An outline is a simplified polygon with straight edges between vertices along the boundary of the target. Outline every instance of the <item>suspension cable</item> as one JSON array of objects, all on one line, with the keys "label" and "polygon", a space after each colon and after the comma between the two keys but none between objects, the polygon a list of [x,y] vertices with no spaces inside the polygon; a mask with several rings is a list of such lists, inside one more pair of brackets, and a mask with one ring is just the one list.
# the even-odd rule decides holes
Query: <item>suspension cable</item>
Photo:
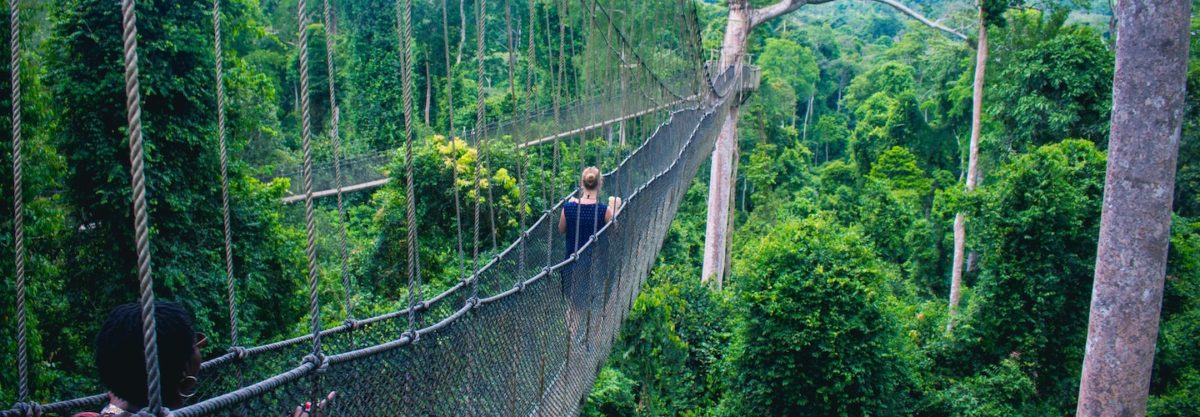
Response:
[{"label": "suspension cable", "polygon": [[10,74],[12,122],[12,155],[14,206],[14,255],[16,298],[18,365],[19,383],[18,402],[28,402],[30,397],[29,378],[28,348],[25,297],[25,270],[24,266],[25,256],[23,219],[24,215],[23,200],[22,123],[22,96],[20,76],[21,66],[19,0],[10,0]]},{"label": "suspension cable", "polygon": [[154,415],[161,415],[162,409],[159,363],[158,359],[155,302],[149,245],[147,204],[145,192],[144,155],[141,114],[141,102],[138,63],[135,0],[122,0],[123,52],[128,133],[129,139],[134,215],[134,220],[143,334],[143,345],[147,383],[147,406],[144,411]]},{"label": "suspension cable", "polygon": [[218,135],[220,159],[220,166],[224,244],[224,256],[227,288],[226,292],[229,318],[230,346],[238,346],[236,295],[236,289],[233,268],[232,239],[229,198],[228,175],[228,160],[226,128],[225,91],[223,73],[223,54],[221,37],[220,14],[220,0],[213,0],[213,21],[216,95]]},{"label": "suspension cable", "polygon": [[452,178],[452,186],[454,198],[456,238],[459,281],[470,275],[465,272],[463,242],[461,219],[461,209],[458,185],[458,162],[457,139],[455,135],[454,122],[453,90],[454,78],[454,67],[451,65],[448,22],[448,0],[442,0],[442,5],[444,53],[447,75],[446,87],[447,107],[448,132]]},{"label": "suspension cable", "polygon": [[313,338],[313,355],[319,359],[321,352],[321,343],[318,290],[318,269],[315,242],[316,237],[312,188],[312,165],[310,99],[308,42],[309,17],[307,11],[306,0],[298,0],[299,47],[299,67],[301,85],[302,139],[304,172],[303,187],[305,198],[305,215],[307,244],[306,248],[310,311],[310,325]]},{"label": "suspension cable", "polygon": [[[511,0],[505,0],[505,20],[507,37],[508,61],[508,77],[513,121],[518,120],[518,103],[515,80],[516,50],[516,43],[520,39],[514,40],[512,21],[512,13]],[[518,157],[517,161],[518,205],[518,218],[519,230],[524,233],[526,224],[525,203],[526,199],[524,179],[525,154],[524,147],[517,146]],[[517,238],[519,242],[518,259],[518,271],[524,272],[526,249],[526,240],[523,235]],[[517,145],[517,137],[523,135],[528,124],[526,119],[526,123],[520,125],[511,133],[512,142]]]},{"label": "suspension cable", "polygon": [[411,78],[412,58],[411,0],[395,1],[398,27],[401,80],[405,143],[406,197],[407,253],[408,284],[407,288],[408,310],[408,330],[415,338],[416,326],[415,308],[417,293],[420,283],[418,261],[417,225],[413,173],[413,151],[412,82]]},{"label": "suspension cable", "polygon": [[341,276],[345,297],[344,306],[346,320],[354,319],[352,299],[353,292],[349,272],[348,261],[348,243],[346,221],[346,212],[343,202],[343,188],[341,170],[340,111],[340,107],[337,103],[334,60],[335,54],[335,27],[334,12],[329,0],[323,0],[325,27],[325,33],[327,72],[331,114],[330,136],[332,144],[333,162],[338,218]]},{"label": "suspension cable", "polygon": [[484,36],[485,28],[483,12],[485,0],[476,0],[476,47],[477,75],[476,130],[481,142],[478,142],[474,173],[474,211],[473,234],[472,267],[471,291],[470,302],[475,302],[478,297],[478,277],[473,274],[478,271],[480,220],[480,187],[482,164],[482,156],[481,152],[486,146],[485,106],[483,65],[484,53]]}]

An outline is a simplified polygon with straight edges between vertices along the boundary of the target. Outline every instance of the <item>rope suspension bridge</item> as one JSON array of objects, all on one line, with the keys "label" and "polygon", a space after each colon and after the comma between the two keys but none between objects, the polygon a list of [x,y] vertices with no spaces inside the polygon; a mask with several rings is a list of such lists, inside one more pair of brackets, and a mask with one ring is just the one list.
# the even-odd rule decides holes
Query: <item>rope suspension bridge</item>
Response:
[{"label": "rope suspension bridge", "polygon": [[[467,216],[455,188],[457,255],[467,273],[442,292],[425,297],[417,254],[420,225],[416,223],[413,164],[416,119],[412,104],[414,43],[411,0],[397,0],[395,9],[403,94],[403,146],[342,160],[332,30],[326,31],[332,162],[314,165],[308,58],[309,4],[298,2],[303,166],[275,174],[295,178],[296,194],[284,202],[305,202],[310,333],[253,347],[239,346],[235,276],[230,231],[220,0],[213,2],[218,141],[220,147],[222,204],[231,348],[201,365],[198,393],[190,405],[168,412],[171,416],[276,415],[331,390],[339,394],[325,415],[367,416],[396,415],[560,416],[577,415],[664,240],[670,224],[698,168],[710,154],[730,106],[758,87],[758,69],[739,62],[704,63],[695,6],[688,0],[666,0],[678,6],[673,14],[658,13],[651,22],[618,17],[609,1],[588,0],[529,3],[526,22],[514,21],[512,1],[475,0],[476,127],[457,136],[480,149]],[[406,195],[407,257],[406,308],[367,318],[353,317],[342,193],[379,186],[391,177],[403,180]],[[575,192],[550,183],[541,191],[547,204],[533,220],[525,181],[529,163],[550,164],[552,173],[574,179],[578,171],[565,166],[559,143],[578,139],[580,168],[588,163],[584,142],[606,134],[615,150],[589,156],[609,170],[603,175],[608,193],[626,199],[620,211],[576,253],[567,253],[565,237],[557,232],[558,211]],[[142,139],[135,0],[122,0],[122,21],[132,183],[150,403],[142,415],[168,415],[160,401],[154,319],[154,296],[145,190]],[[19,403],[0,416],[62,415],[98,409],[108,398],[103,394],[38,405],[31,400],[25,332],[20,140],[19,1],[10,1],[13,57],[13,138],[17,258]],[[519,235],[485,262],[481,257],[481,227],[489,222],[495,247],[495,223],[491,196],[482,196],[480,172],[487,172],[493,140],[518,151]],[[313,199],[326,195],[338,197],[341,278],[347,291],[344,323],[333,328],[321,328]],[[486,36],[495,36],[483,17],[504,15],[510,112],[507,123],[486,123],[485,86]],[[553,104],[542,109],[532,99],[536,76],[545,76],[553,90]],[[526,80],[517,80],[521,42],[527,42]],[[538,62],[535,46],[544,41],[550,47],[549,62]],[[379,167],[396,158],[405,172],[384,174]],[[565,50],[566,38],[581,39],[583,51]],[[568,106],[559,102],[570,89],[581,99]],[[449,33],[446,1],[441,5],[443,33]],[[334,10],[324,1],[324,20],[333,22]],[[676,36],[668,41],[655,30],[669,27]],[[453,109],[455,93],[447,84],[447,104]],[[452,72],[448,35],[444,59]],[[464,216],[473,229],[463,236]],[[445,131],[456,132],[452,116]]]}]

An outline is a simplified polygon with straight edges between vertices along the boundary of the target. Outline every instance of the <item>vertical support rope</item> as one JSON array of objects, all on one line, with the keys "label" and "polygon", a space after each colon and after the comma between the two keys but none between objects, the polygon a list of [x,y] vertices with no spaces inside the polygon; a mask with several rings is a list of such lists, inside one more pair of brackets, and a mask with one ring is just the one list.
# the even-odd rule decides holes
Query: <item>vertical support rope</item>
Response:
[{"label": "vertical support rope", "polygon": [[401,71],[403,116],[404,120],[406,185],[407,256],[408,282],[407,292],[408,304],[408,331],[415,334],[416,328],[415,304],[416,300],[414,295],[419,289],[419,284],[417,228],[416,222],[412,144],[413,135],[412,98],[412,82],[411,78],[412,56],[411,0],[397,0],[395,4],[397,13]]},{"label": "vertical support rope", "polygon": [[336,202],[338,214],[339,240],[339,249],[341,265],[341,276],[345,297],[344,306],[346,319],[353,319],[352,289],[348,266],[348,251],[346,223],[346,213],[343,202],[343,189],[341,172],[340,113],[340,108],[336,100],[335,68],[334,61],[335,37],[334,30],[335,26],[333,9],[330,4],[329,0],[323,0],[324,9],[326,54],[327,69],[331,114],[330,138],[332,143],[333,163],[336,192]]},{"label": "vertical support rope", "polygon": [[[515,123],[518,118],[518,103],[515,80],[516,46],[520,39],[515,39],[513,34],[511,0],[505,0],[505,17],[508,51],[508,74],[512,112],[511,119]],[[526,203],[524,170],[525,164],[525,154],[524,147],[518,145],[516,138],[524,134],[528,125],[528,120],[523,124],[519,125],[512,133],[513,141],[518,153],[517,163],[518,203],[518,219],[519,229],[524,233],[526,225],[525,201]],[[519,274],[523,274],[525,268],[526,240],[524,236],[519,236],[518,267]],[[523,282],[519,277],[518,282]]]},{"label": "vertical support rope", "polygon": [[213,0],[213,19],[217,113],[218,135],[219,144],[224,244],[224,255],[227,286],[226,291],[228,307],[230,334],[230,346],[238,346],[237,316],[236,303],[236,292],[233,263],[228,177],[228,159],[226,135],[225,88],[223,78],[223,58],[220,19],[220,0]]},{"label": "vertical support rope", "polygon": [[22,95],[20,77],[20,33],[19,0],[10,0],[10,69],[12,124],[12,155],[14,206],[14,255],[16,298],[18,365],[19,382],[18,395],[18,402],[28,402],[30,397],[29,380],[28,348],[25,297],[25,274],[24,263],[25,257],[23,215],[22,111]]},{"label": "vertical support rope", "polygon": [[128,132],[134,212],[134,221],[141,307],[148,404],[145,411],[154,415],[160,415],[162,410],[160,379],[157,346],[156,321],[148,230],[148,215],[145,191],[144,156],[141,114],[141,102],[138,63],[135,0],[122,0],[123,46],[124,71]]},{"label": "vertical support rope", "polygon": [[[478,270],[480,219],[480,177],[482,166],[482,156],[480,152],[486,147],[485,105],[483,65],[484,53],[484,36],[485,28],[483,12],[485,8],[484,4],[485,0],[476,0],[476,38],[477,48],[476,52],[477,70],[477,96],[476,131],[479,136],[480,140],[477,150],[476,166],[474,172],[474,211],[473,234],[472,274]],[[478,298],[478,277],[473,277],[471,285],[471,303]]]},{"label": "vertical support rope", "polygon": [[454,73],[454,68],[451,64],[450,55],[448,12],[448,0],[442,0],[443,33],[444,37],[444,54],[447,72],[446,90],[447,104],[448,135],[450,147],[450,156],[455,213],[456,243],[459,277],[460,281],[471,275],[465,272],[463,243],[461,219],[461,209],[458,185],[458,160],[457,139],[454,133],[453,95]]},{"label": "vertical support rope", "polygon": [[311,116],[310,115],[310,98],[308,42],[308,29],[309,21],[306,0],[298,0],[299,56],[301,90],[300,98],[302,117],[303,179],[303,188],[305,196],[305,215],[307,244],[306,248],[310,311],[310,325],[313,336],[313,355],[320,357],[321,351],[320,318],[318,292],[318,268],[316,254],[314,208],[312,186]]}]

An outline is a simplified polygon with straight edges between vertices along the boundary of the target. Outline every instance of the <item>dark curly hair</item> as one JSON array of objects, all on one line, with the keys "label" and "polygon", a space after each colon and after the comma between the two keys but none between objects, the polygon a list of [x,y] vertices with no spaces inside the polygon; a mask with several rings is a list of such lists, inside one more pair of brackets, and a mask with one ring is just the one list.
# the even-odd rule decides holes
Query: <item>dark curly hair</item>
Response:
[{"label": "dark curly hair", "polygon": [[[130,303],[116,307],[109,315],[96,339],[96,361],[101,382],[111,393],[133,405],[147,406],[147,381],[143,343],[141,309],[139,303]],[[192,357],[195,341],[195,333],[191,316],[181,305],[171,302],[155,302],[155,311],[161,386],[164,397],[179,390],[179,381]]]}]

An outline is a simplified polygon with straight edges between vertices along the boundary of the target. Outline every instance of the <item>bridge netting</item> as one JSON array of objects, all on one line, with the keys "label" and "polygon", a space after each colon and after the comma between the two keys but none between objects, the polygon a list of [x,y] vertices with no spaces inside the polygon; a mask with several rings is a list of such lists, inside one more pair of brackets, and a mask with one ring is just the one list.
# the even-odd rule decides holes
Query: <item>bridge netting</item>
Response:
[{"label": "bridge netting", "polygon": [[[513,50],[520,44],[511,35],[507,46],[511,107],[508,122],[489,122],[481,109],[475,128],[459,135],[485,153],[490,140],[505,140],[522,149],[546,143],[607,137],[611,143],[630,141],[605,172],[605,192],[627,201],[616,217],[575,254],[566,253],[564,238],[557,230],[559,208],[577,191],[552,186],[548,193],[559,197],[547,203],[512,242],[443,292],[421,296],[420,278],[410,272],[411,307],[364,319],[349,318],[339,326],[319,330],[320,344],[314,350],[314,333],[247,348],[239,346],[202,363],[198,390],[190,405],[169,413],[176,416],[277,416],[333,390],[338,393],[325,416],[431,415],[552,416],[577,414],[657,254],[691,179],[710,153],[730,105],[758,85],[757,69],[741,65],[702,65],[694,9],[685,8],[675,30],[684,33],[663,45],[660,32],[669,21],[637,22],[615,18],[600,0],[547,2],[545,36],[556,42],[558,63],[547,62],[543,72],[557,95],[551,103],[536,104],[532,98],[533,75],[524,83],[528,102],[519,107]],[[108,398],[101,394],[37,406],[25,402],[11,410],[0,411],[0,416],[61,415],[97,410]],[[311,195],[313,165],[306,145],[305,192]],[[311,200],[309,196],[310,280],[315,280],[313,269]],[[401,152],[390,150],[369,158],[403,159]],[[480,40],[478,81],[482,86],[484,45]],[[412,109],[406,106],[407,136],[411,147]],[[364,175],[378,175],[378,165],[364,164]],[[560,158],[556,152],[536,152],[532,158]],[[574,94],[574,105],[561,104],[560,98]],[[481,224],[477,197],[474,227]],[[574,179],[576,166],[561,170]],[[576,18],[575,29],[561,23]],[[548,22],[552,15],[560,19],[557,27]],[[332,164],[335,172],[340,163],[336,152]],[[124,0],[128,17],[133,0]],[[536,62],[529,62],[527,72],[535,72]],[[478,15],[488,12],[480,0]],[[477,96],[480,106],[484,101],[482,87]]]}]

